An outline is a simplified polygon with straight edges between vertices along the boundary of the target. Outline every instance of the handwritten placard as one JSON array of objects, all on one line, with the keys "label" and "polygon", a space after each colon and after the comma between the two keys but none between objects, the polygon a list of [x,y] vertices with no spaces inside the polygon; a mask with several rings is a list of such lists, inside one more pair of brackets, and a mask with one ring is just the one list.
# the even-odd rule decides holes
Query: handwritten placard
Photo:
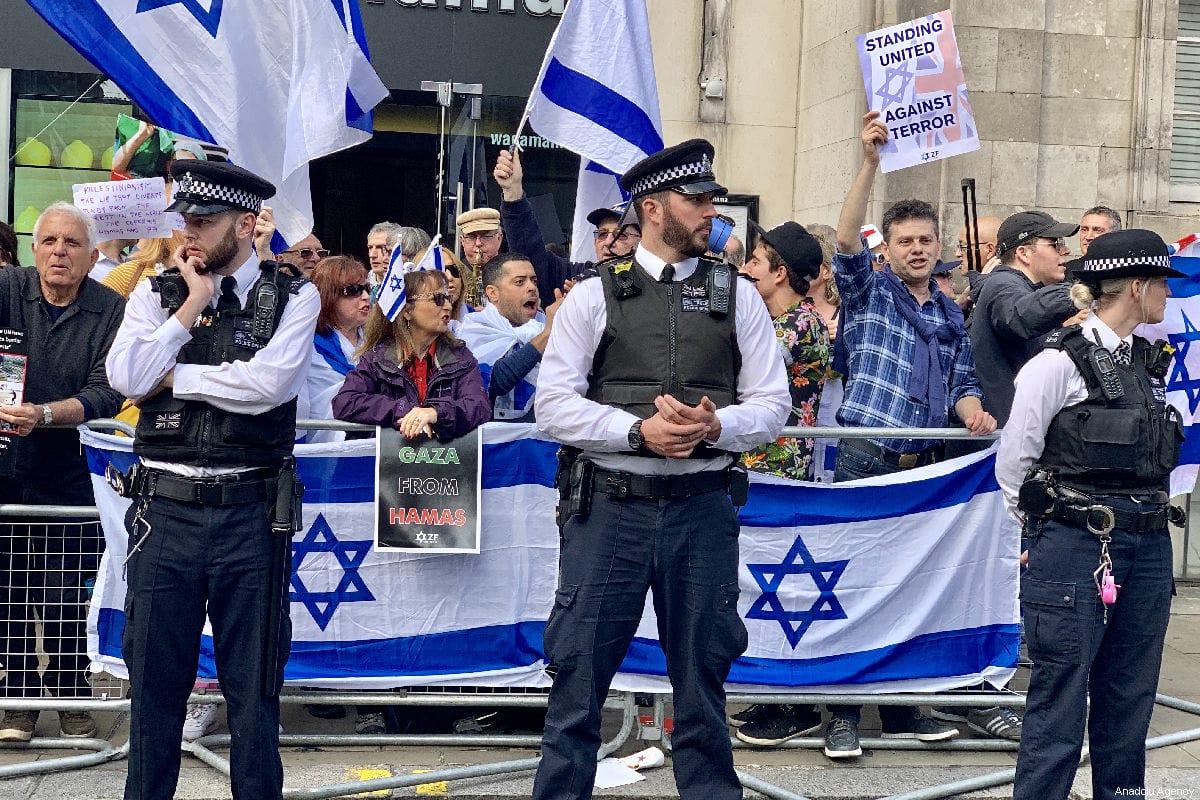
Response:
[{"label": "handwritten placard", "polygon": [[93,218],[97,222],[99,242],[114,239],[132,239],[169,236],[172,230],[181,227],[179,215],[163,212],[167,205],[165,183],[162,177],[77,184],[73,185],[74,204]]},{"label": "handwritten placard", "polygon": [[945,11],[858,36],[856,40],[869,107],[882,113],[880,118],[889,129],[889,141],[880,149],[880,167],[884,173],[980,149],[978,134],[968,97],[950,12]]},{"label": "handwritten placard", "polygon": [[480,545],[479,503],[480,491],[481,440],[477,429],[459,438],[444,442],[422,436],[410,441],[393,428],[379,428],[377,436],[376,523],[375,542],[376,548],[445,553],[478,553]]}]

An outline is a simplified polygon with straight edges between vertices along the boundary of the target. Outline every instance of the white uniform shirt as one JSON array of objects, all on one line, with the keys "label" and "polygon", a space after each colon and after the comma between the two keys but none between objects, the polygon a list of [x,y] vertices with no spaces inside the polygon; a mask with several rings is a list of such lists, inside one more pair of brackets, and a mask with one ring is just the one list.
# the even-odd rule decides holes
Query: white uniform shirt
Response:
[{"label": "white uniform shirt", "polygon": [[[181,347],[190,340],[192,334],[161,306],[160,295],[151,291],[148,280],[139,285],[130,296],[123,321],[105,363],[111,386],[129,398],[140,398],[152,390],[170,370],[174,369],[174,396],[179,399],[203,401],[230,413],[261,414],[296,397],[305,383],[320,298],[315,286],[306,283],[288,302],[278,327],[267,345],[247,361],[226,362],[217,366],[175,363]],[[233,273],[236,283],[235,291],[243,308],[259,275],[259,258],[253,254]],[[239,471],[236,467],[202,467],[145,460],[146,465],[193,477]],[[210,305],[215,307],[220,295],[221,274],[209,273],[215,287]]]},{"label": "white uniform shirt", "polygon": [[[1019,490],[1028,470],[1040,457],[1044,448],[1046,432],[1054,417],[1064,408],[1083,402],[1089,394],[1084,379],[1065,350],[1046,349],[1040,352],[1026,363],[1015,378],[1015,395],[1009,419],[1002,432],[996,463],[996,476],[1010,514],[1019,521],[1016,508]],[[1121,338],[1093,313],[1082,324],[1083,333],[1090,342],[1097,342],[1113,352],[1122,341],[1132,344],[1132,336]]]},{"label": "white uniform shirt", "polygon": [[[588,377],[607,322],[605,298],[601,279],[580,281],[568,294],[553,321],[549,342],[541,363],[535,398],[537,427],[560,442],[581,448],[600,468],[641,474],[672,475],[719,469],[730,463],[732,454],[708,459],[655,458],[629,455],[628,432],[639,417],[624,410],[587,400]],[[772,320],[760,295],[747,283],[741,283],[736,290],[735,324],[742,362],[738,378],[738,403],[716,411],[722,431],[714,446],[736,454],[776,439],[792,406]],[[635,259],[652,280],[658,280],[666,263],[639,245]],[[675,264],[675,281],[685,279],[697,270],[696,257]]]}]

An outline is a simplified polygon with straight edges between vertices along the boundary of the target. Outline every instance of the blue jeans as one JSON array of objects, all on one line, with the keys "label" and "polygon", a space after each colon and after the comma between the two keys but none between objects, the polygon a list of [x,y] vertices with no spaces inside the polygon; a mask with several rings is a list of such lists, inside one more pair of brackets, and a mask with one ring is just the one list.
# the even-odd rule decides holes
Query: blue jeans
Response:
[{"label": "blue jeans", "polygon": [[558,592],[544,635],[545,652],[555,673],[548,704],[540,764],[533,791],[534,800],[585,800],[592,797],[604,699],[641,619],[647,590],[651,588],[674,701],[673,769],[680,797],[686,800],[734,800],[743,794],[734,771],[731,744],[725,720],[725,683],[732,661],[745,650],[748,635],[738,612],[738,522],[728,495],[715,491],[684,499],[666,500],[617,499],[602,493],[594,493],[590,515],[584,520],[573,516],[564,527]]},{"label": "blue jeans", "polygon": [[[1114,530],[1109,548],[1114,576],[1121,589],[1105,620],[1092,573],[1099,565],[1100,543],[1094,533],[1050,520],[1031,541],[1028,569],[1022,577],[1021,596],[1029,654],[1033,662],[1013,792],[1016,800],[1060,800],[1067,797],[1077,768],[1086,720],[1091,757],[1093,797],[1100,800],[1143,795],[1145,770],[1144,742],[1153,708],[1173,589],[1171,540],[1166,530],[1139,535]],[[1133,501],[1106,501],[1111,507],[1138,510]]]}]

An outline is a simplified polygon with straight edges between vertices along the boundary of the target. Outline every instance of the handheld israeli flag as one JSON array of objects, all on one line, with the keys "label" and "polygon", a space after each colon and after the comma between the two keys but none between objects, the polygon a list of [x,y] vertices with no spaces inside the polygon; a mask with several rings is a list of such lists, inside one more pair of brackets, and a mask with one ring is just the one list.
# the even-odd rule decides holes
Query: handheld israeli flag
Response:
[{"label": "handheld israeli flag", "polygon": [[443,256],[440,244],[440,234],[436,234],[419,263],[404,262],[399,244],[392,251],[388,267],[381,282],[376,301],[389,321],[395,321],[406,302],[406,294],[404,286],[404,275],[413,271],[444,270]]},{"label": "handheld israeli flag", "polygon": [[1172,471],[1170,492],[1172,496],[1190,493],[1195,487],[1200,465],[1200,417],[1196,414],[1200,406],[1200,234],[1193,233],[1170,245],[1172,267],[1184,273],[1187,277],[1167,279],[1172,295],[1168,298],[1163,322],[1152,325],[1141,325],[1134,332],[1152,342],[1161,338],[1176,349],[1166,380],[1167,400],[1181,412],[1185,428],[1185,438],[1178,466]]},{"label": "handheld israeli flag", "polygon": [[[729,683],[747,691],[782,691],[789,687],[857,693],[904,690],[925,691],[972,685],[985,679],[1002,686],[1015,670],[1019,640],[1017,596],[1018,534],[1004,511],[990,451],[881,478],[837,484],[805,484],[755,474],[741,520],[738,611],[749,632],[749,649],[734,664]],[[375,688],[415,685],[549,686],[541,637],[556,594],[558,547],[553,480],[558,446],[522,422],[483,425],[481,554],[427,554],[374,550],[370,534],[374,509],[374,440],[296,446],[299,476],[304,484],[303,529],[292,539],[291,615],[294,638],[285,676],[292,682],[324,686]],[[125,591],[122,561],[128,548],[123,519],[130,501],[118,496],[103,478],[106,464],[125,469],[134,459],[131,439],[81,430],[107,544],[89,611],[88,648],[94,667],[124,678],[121,656]],[[649,596],[644,616],[613,687],[633,691],[666,691],[665,666]],[[215,675],[211,636],[202,637],[200,676]]]},{"label": "handheld israeli flag", "polygon": [[31,6],[86,58],[107,75],[159,125],[180,134],[228,148],[230,160],[272,182],[278,189],[272,204],[278,235],[286,244],[295,243],[312,232],[313,220],[308,164],[312,160],[368,140],[371,134],[371,109],[389,94],[371,66],[357,3],[346,0],[256,0],[249,2],[186,0],[29,0]]},{"label": "handheld israeli flag", "polygon": [[542,136],[582,156],[577,192],[571,259],[585,262],[594,258],[587,214],[596,208],[609,207],[626,199],[615,178],[639,161],[663,148],[662,129],[645,0],[574,0],[567,7],[552,38],[523,116]]}]

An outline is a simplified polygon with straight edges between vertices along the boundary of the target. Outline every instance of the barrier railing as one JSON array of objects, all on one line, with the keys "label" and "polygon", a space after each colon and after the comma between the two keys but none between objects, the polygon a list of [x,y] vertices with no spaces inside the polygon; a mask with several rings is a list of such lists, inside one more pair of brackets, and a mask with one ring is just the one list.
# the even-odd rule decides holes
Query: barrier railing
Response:
[{"label": "barrier railing", "polygon": [[[529,707],[544,706],[547,699],[541,695],[349,692],[307,692],[282,696],[284,704]],[[881,705],[933,703],[950,706],[1024,706],[1023,696],[1005,693],[936,693],[877,695],[783,692],[768,694],[729,694],[729,702],[850,704]],[[537,757],[497,763],[303,789],[288,789],[284,797],[311,800],[437,782],[534,770]],[[479,734],[381,735],[325,735],[283,734],[281,746],[360,746],[367,740],[373,745],[487,745],[536,747],[541,737]],[[115,748],[103,739],[61,739],[36,737],[29,743],[0,745],[4,750],[89,749],[95,753],[33,763],[0,766],[0,778],[80,768],[127,756],[127,747]],[[604,708],[621,712],[621,726],[616,737],[602,746],[601,757],[615,751],[633,736],[646,741],[661,741],[669,748],[671,739],[665,731],[665,695],[655,695],[652,723],[638,725],[638,710],[631,693],[611,695]],[[820,438],[905,438],[972,439],[964,429],[814,428],[785,428],[784,436]],[[0,709],[129,711],[129,701],[116,699],[0,698]],[[891,739],[862,739],[863,746],[879,749],[970,750],[1015,750],[1015,743],[989,740],[931,743]],[[7,517],[95,520],[98,516],[96,508],[0,505],[0,524]],[[1011,782],[1011,770],[905,794],[905,800],[923,800]],[[210,735],[183,746],[200,760],[228,776],[229,761],[213,751],[229,745],[229,735]],[[1147,740],[1147,749],[1200,739],[1200,727]],[[748,775],[739,773],[744,785],[769,797],[788,798],[799,797]],[[298,429],[371,430],[365,426],[326,420],[299,421]],[[1200,715],[1200,705],[1159,695],[1159,704]],[[91,422],[88,427],[134,433],[129,426],[111,419]],[[795,739],[783,747],[821,747],[819,739]],[[193,702],[224,702],[220,694],[196,694],[189,699]],[[994,439],[998,434],[977,438]]]}]

